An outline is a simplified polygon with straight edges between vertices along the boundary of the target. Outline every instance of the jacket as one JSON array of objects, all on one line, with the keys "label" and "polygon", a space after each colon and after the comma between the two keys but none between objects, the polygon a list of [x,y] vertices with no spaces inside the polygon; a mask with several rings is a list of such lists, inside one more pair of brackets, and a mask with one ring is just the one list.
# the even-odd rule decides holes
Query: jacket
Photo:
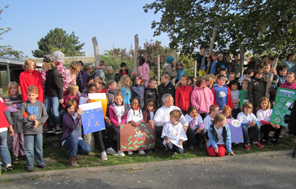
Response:
[{"label": "jacket", "polygon": [[162,83],[162,84],[158,86],[158,99],[159,107],[163,105],[164,105],[162,101],[162,96],[165,94],[171,94],[175,100],[175,89],[171,82],[169,81],[166,85]]},{"label": "jacket", "polygon": [[214,105],[214,96],[211,90],[207,87],[206,87],[203,89],[199,87],[195,86],[194,85],[194,89],[192,92],[190,100],[191,100],[191,104],[197,109],[197,113],[201,114],[204,113],[209,113],[210,111],[210,107],[213,103]]},{"label": "jacket", "polygon": [[[221,129],[223,129],[222,133],[224,144],[225,142],[226,148],[228,153],[232,152],[231,137],[231,133],[228,124],[226,123],[224,127]],[[213,124],[209,127],[208,131],[208,135],[209,139],[207,143],[207,147],[210,147],[212,145],[215,150],[218,146],[217,144],[218,140],[218,136],[214,127],[214,124]]]},{"label": "jacket", "polygon": [[190,98],[192,91],[192,87],[189,85],[185,86],[181,85],[177,88],[175,95],[175,105],[179,107],[181,110],[185,111],[189,110],[188,109],[191,105]]},{"label": "jacket", "polygon": [[288,82],[285,83],[279,86],[282,88],[291,89],[296,90],[296,83],[286,83]]},{"label": "jacket", "polygon": [[45,95],[51,97],[58,97],[59,99],[63,99],[63,81],[62,77],[59,72],[56,66],[52,69],[47,71],[46,75],[45,88]]},{"label": "jacket", "polygon": [[[198,54],[197,57],[197,70],[200,70],[202,62],[203,55]],[[205,58],[205,70],[207,70],[208,63],[208,59],[206,56]]]},{"label": "jacket", "polygon": [[72,116],[68,113],[66,112],[63,116],[62,120],[63,124],[63,134],[61,140],[63,141],[69,137],[72,133],[73,130],[77,128],[76,127],[80,124],[82,127],[82,123],[81,118],[76,117],[75,121]]},{"label": "jacket", "polygon": [[260,98],[265,97],[266,87],[266,83],[263,78],[257,79],[254,76],[248,86],[248,94],[249,100],[253,105],[254,109],[256,109],[259,102]]},{"label": "jacket", "polygon": [[157,109],[158,105],[158,98],[157,89],[147,88],[145,88],[144,95],[144,100],[146,103],[147,99],[151,99],[149,98],[153,99],[153,100]]},{"label": "jacket", "polygon": [[[147,109],[143,109],[142,113],[143,115],[143,119],[146,123],[150,120],[152,120],[150,116],[150,113]],[[155,112],[154,113],[155,115]]]},{"label": "jacket", "polygon": [[177,77],[177,71],[173,69],[172,65],[169,63],[165,63],[163,66],[163,73],[165,73],[169,74],[169,75],[171,78],[172,79]]},{"label": "jacket", "polygon": [[[229,87],[227,87],[227,95],[226,93],[227,97],[227,101],[226,105],[230,106],[231,109],[233,109],[233,104],[231,94]],[[224,107],[221,108],[216,101],[215,94],[215,87],[211,87],[213,88],[211,89],[214,97],[214,104],[219,106],[219,109],[221,109]]]},{"label": "jacket", "polygon": [[141,108],[145,107],[144,106],[144,90],[145,90],[144,86],[136,84],[132,87],[131,88],[131,99],[136,98],[140,99],[141,103]]},{"label": "jacket", "polygon": [[[119,82],[121,78],[123,75],[122,70],[120,70],[118,74],[115,75],[115,81],[118,82]],[[128,70],[126,68],[126,72],[129,77],[131,77],[131,76]]]},{"label": "jacket", "polygon": [[[109,118],[111,121],[113,125],[113,127],[119,127],[117,126],[118,122],[118,118],[117,116],[114,108],[114,104],[113,104],[109,106]],[[122,122],[121,124],[126,124],[127,114],[129,110],[129,105],[125,103],[124,104],[124,111],[125,109],[124,113],[121,118]]]},{"label": "jacket", "polygon": [[144,63],[143,65],[140,65],[137,67],[139,75],[141,76],[144,83],[149,80],[149,69],[150,71],[149,66],[149,64],[145,62]]}]

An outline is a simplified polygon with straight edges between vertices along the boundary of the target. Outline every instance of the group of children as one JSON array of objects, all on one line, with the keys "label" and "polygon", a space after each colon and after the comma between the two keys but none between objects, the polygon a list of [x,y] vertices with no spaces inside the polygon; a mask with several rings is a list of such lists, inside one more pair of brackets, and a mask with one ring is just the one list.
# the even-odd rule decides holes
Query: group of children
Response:
[{"label": "group of children", "polygon": [[[287,66],[278,66],[278,70],[272,69],[270,63],[264,63],[262,67],[258,67],[254,70],[249,68],[244,71],[244,75],[237,79],[235,73],[229,72],[224,68],[219,69],[218,75],[210,74],[200,77],[191,79],[185,74],[182,64],[178,63],[177,68],[177,82],[174,86],[169,72],[164,72],[161,76],[161,83],[158,87],[156,80],[147,76],[143,79],[141,74],[135,74],[132,78],[123,70],[117,84],[116,80],[110,80],[105,84],[104,78],[98,77],[86,80],[87,84],[85,90],[81,91],[73,80],[69,81],[65,90],[63,90],[63,81],[53,57],[45,55],[44,60],[46,66],[45,97],[45,106],[37,97],[43,92],[33,84],[22,91],[22,96],[25,91],[28,100],[23,102],[17,82],[11,82],[8,86],[8,96],[4,99],[4,103],[0,102],[1,107],[0,118],[8,121],[0,126],[1,145],[6,142],[6,136],[1,136],[7,133],[7,127],[12,136],[13,161],[16,162],[18,158],[26,156],[27,162],[27,171],[34,171],[34,159],[38,167],[42,168],[46,166],[43,159],[42,138],[43,125],[49,117],[49,126],[56,126],[57,131],[61,126],[63,133],[61,138],[63,147],[69,151],[68,155],[71,166],[77,166],[76,153],[87,153],[91,151],[90,144],[93,136],[100,152],[102,160],[107,160],[107,154],[118,156],[125,156],[124,152],[120,150],[120,125],[128,123],[134,126],[141,123],[149,123],[161,129],[161,137],[166,148],[172,156],[175,152],[180,154],[184,153],[183,142],[188,141],[188,148],[193,151],[196,145],[207,150],[210,156],[224,156],[226,152],[233,155],[230,129],[226,121],[230,119],[236,119],[240,121],[244,137],[245,148],[249,151],[251,147],[249,132],[254,132],[254,145],[260,148],[264,147],[261,143],[266,145],[277,144],[282,126],[270,123],[272,104],[277,86],[296,90],[295,74],[287,71]],[[106,93],[108,107],[105,119],[106,132],[101,131],[83,136],[81,117],[82,110],[78,108],[78,104],[90,103],[89,93]],[[159,125],[159,121],[154,121],[158,110],[164,106],[168,108],[162,111],[170,110],[164,120],[170,120]],[[266,76],[270,72],[274,73],[274,77],[270,91],[271,96],[270,100],[265,97],[266,91],[266,83],[270,81]],[[10,153],[6,150],[0,153],[7,170],[11,169]],[[116,133],[117,143],[117,153],[113,148],[113,137]],[[271,142],[267,139],[271,130],[275,131],[274,137]],[[173,65],[170,56],[167,67]],[[140,59],[141,65],[147,64]],[[171,108],[175,101],[176,108]],[[146,151],[139,151],[140,156]],[[185,121],[179,122],[183,116]],[[176,70],[172,66],[170,70]],[[134,154],[130,150],[129,155]],[[263,136],[261,141],[261,131]]]}]

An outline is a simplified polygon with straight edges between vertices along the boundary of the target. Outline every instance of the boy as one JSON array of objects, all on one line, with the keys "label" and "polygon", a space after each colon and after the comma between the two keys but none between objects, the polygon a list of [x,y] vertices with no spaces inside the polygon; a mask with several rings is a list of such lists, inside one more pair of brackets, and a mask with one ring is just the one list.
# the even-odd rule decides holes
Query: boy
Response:
[{"label": "boy", "polygon": [[[248,93],[249,101],[252,103],[253,107],[257,107],[258,103],[260,99],[260,98],[265,97],[266,87],[266,83],[262,77],[263,73],[263,70],[261,69],[255,69],[254,72],[255,77],[252,79],[248,86]],[[256,112],[256,108],[254,108],[254,113]]]},{"label": "boy", "polygon": [[219,110],[222,110],[225,105],[229,105],[233,110],[233,106],[232,99],[230,89],[226,86],[225,85],[226,81],[226,77],[223,75],[218,75],[217,80],[217,85],[212,87],[212,91],[214,96],[214,104],[219,106]]},{"label": "boy", "polygon": [[174,110],[170,112],[170,121],[164,125],[166,126],[163,127],[162,136],[160,137],[164,138],[163,144],[169,149],[169,152],[170,156],[173,156],[176,151],[179,154],[183,154],[184,152],[183,146],[183,142],[187,140],[187,138],[184,128],[183,130],[183,125],[179,122],[180,116],[181,118],[182,112],[179,110]]},{"label": "boy", "polygon": [[237,79],[240,78],[240,62],[238,60],[238,55],[236,52],[233,56],[233,60],[232,61],[234,70],[233,70],[235,74],[235,78]]},{"label": "boy", "polygon": [[215,74],[216,70],[216,65],[218,62],[218,55],[216,52],[211,55],[212,59],[212,62],[210,68],[210,74]]},{"label": "boy", "polygon": [[234,72],[230,72],[228,75],[228,81],[231,82],[233,80],[235,80],[235,73]]},{"label": "boy", "polygon": [[244,103],[249,102],[248,93],[248,89],[249,81],[246,77],[241,83],[242,89],[241,89],[239,94],[240,100],[240,107],[242,107]]},{"label": "boy", "polygon": [[156,86],[157,88],[157,83],[156,79],[152,78],[150,78],[148,84],[147,89],[146,87],[144,93],[144,97],[145,103],[149,98],[153,99],[154,103],[157,109],[158,106],[158,101],[157,103],[158,96],[157,98],[157,93]]},{"label": "boy", "polygon": [[130,78],[130,74],[128,70],[127,65],[125,62],[122,62],[120,65],[120,71],[116,71],[115,79],[116,83],[117,81],[118,83],[123,75],[128,75]]},{"label": "boy", "polygon": [[[24,137],[25,152],[27,160],[27,166],[26,170],[29,172],[34,172],[34,159],[36,159],[37,167],[42,168],[46,167],[43,158],[43,138],[42,133],[43,125],[46,121],[48,117],[44,104],[37,100],[38,94],[38,88],[32,85],[27,88],[27,92],[28,100],[22,104],[18,118],[18,120],[24,123],[23,127]],[[34,150],[36,154],[36,158],[34,158]],[[23,117],[24,113],[28,116]]]},{"label": "boy", "polygon": [[221,74],[221,70],[224,69],[225,71],[225,77],[226,75],[226,71],[227,67],[226,63],[223,59],[223,54],[221,53],[219,54],[218,55],[218,63],[216,65],[216,69],[215,74],[218,75],[216,74]]},{"label": "boy", "polygon": [[204,46],[200,46],[200,54],[197,55],[197,64],[198,64],[197,68],[199,72],[199,76],[203,76],[206,75],[206,71],[208,63],[208,61],[207,60],[209,55],[206,56],[205,49],[205,47]]},{"label": "boy", "polygon": [[164,72],[161,76],[161,82],[162,84],[158,86],[158,103],[159,107],[163,106],[164,105],[162,101],[162,96],[165,94],[170,94],[174,97],[172,98],[175,99],[175,88],[172,84],[170,80],[170,78],[169,74],[165,73]]},{"label": "boy", "polygon": [[106,65],[105,61],[100,61],[99,63],[99,67],[96,71],[94,77],[94,78],[99,77],[103,78],[102,79],[104,84],[105,84],[105,75],[104,70],[106,67]]},{"label": "boy", "polygon": [[209,115],[206,116],[204,120],[204,129],[207,130],[208,130],[209,126],[213,124],[213,121],[215,117],[219,112],[219,107],[216,105],[211,105],[210,107],[210,111]]},{"label": "boy", "polygon": [[238,81],[241,85],[241,81],[246,78],[250,81],[251,81],[251,77],[252,77],[254,73],[253,69],[249,68],[247,68],[244,72],[242,77],[239,78]]}]

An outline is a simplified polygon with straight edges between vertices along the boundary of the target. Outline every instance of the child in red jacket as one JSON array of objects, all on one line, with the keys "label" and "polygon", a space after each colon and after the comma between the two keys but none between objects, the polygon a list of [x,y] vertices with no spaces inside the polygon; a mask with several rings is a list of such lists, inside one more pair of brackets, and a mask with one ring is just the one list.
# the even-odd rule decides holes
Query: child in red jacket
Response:
[{"label": "child in red jacket", "polygon": [[176,87],[175,100],[175,105],[181,109],[183,114],[184,115],[185,115],[188,109],[191,105],[190,99],[192,90],[192,88],[189,84],[188,86],[187,84],[189,80],[189,77],[186,75],[182,75],[179,82]]}]

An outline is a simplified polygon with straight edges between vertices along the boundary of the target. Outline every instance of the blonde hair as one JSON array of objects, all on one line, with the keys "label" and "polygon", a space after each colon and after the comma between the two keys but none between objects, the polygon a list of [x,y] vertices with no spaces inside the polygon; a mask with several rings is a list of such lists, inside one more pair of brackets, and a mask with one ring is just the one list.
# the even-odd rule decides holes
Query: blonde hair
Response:
[{"label": "blonde hair", "polygon": [[244,109],[247,108],[252,108],[253,110],[253,106],[251,102],[247,102],[243,104],[242,108],[242,112],[244,112]]},{"label": "blonde hair", "polygon": [[232,110],[230,106],[226,105],[227,106],[224,106],[222,110],[222,114],[225,115],[226,111],[229,111],[230,113],[229,117],[232,118]]},{"label": "blonde hair", "polygon": [[70,64],[68,69],[73,72],[74,72],[77,76],[80,69],[80,65],[82,65],[80,63],[76,61],[72,61],[71,64]]},{"label": "blonde hair", "polygon": [[206,81],[212,81],[212,77],[208,74],[208,75],[203,76],[203,79]]},{"label": "blonde hair", "polygon": [[216,115],[213,122],[215,124],[217,124],[217,122],[220,122],[225,120],[226,118],[224,114],[220,113]]},{"label": "blonde hair", "polygon": [[125,86],[129,91],[130,86],[128,86],[128,82],[129,84],[131,82],[131,78],[127,75],[123,75],[125,76],[122,76],[120,80],[118,86],[118,88],[120,91],[123,86]]},{"label": "blonde hair", "polygon": [[37,87],[33,85],[30,85],[27,89],[27,94],[30,93],[34,93],[38,95],[39,92]]},{"label": "blonde hair", "polygon": [[249,84],[250,81],[246,78],[242,80],[241,83],[241,84],[245,83]]},{"label": "blonde hair", "polygon": [[56,65],[56,63],[55,62],[49,63],[46,62],[45,64],[46,70],[50,70],[54,68]]},{"label": "blonde hair", "polygon": [[12,87],[16,87],[17,89],[17,93],[15,94],[19,95],[20,94],[19,91],[19,85],[15,82],[13,81],[9,83],[8,86],[7,92],[8,96],[9,96],[13,95],[10,93],[10,91]]},{"label": "blonde hair", "polygon": [[176,109],[170,112],[170,116],[174,117],[174,119],[175,117],[178,121],[182,115],[182,112],[179,110]]},{"label": "blonde hair", "polygon": [[219,110],[219,106],[213,104],[213,105],[210,106],[210,113],[216,110]]},{"label": "blonde hair", "polygon": [[67,87],[66,92],[67,94],[72,95],[75,97],[79,88],[77,85],[71,84]]},{"label": "blonde hair", "polygon": [[164,73],[160,76],[165,78],[167,79],[170,79],[170,75],[168,73]]},{"label": "blonde hair", "polygon": [[26,67],[28,66],[30,62],[33,62],[35,65],[36,67],[36,62],[32,59],[26,59],[24,63],[23,68],[24,70],[28,69]]},{"label": "blonde hair", "polygon": [[101,77],[99,76],[95,78],[94,79],[94,83],[99,83],[99,82],[103,83],[103,81]]},{"label": "blonde hair", "polygon": [[269,99],[267,97],[264,97],[260,98],[260,99],[258,103],[257,110],[262,109],[261,104],[263,101],[266,101],[268,104],[267,110],[270,109],[271,105]]}]

